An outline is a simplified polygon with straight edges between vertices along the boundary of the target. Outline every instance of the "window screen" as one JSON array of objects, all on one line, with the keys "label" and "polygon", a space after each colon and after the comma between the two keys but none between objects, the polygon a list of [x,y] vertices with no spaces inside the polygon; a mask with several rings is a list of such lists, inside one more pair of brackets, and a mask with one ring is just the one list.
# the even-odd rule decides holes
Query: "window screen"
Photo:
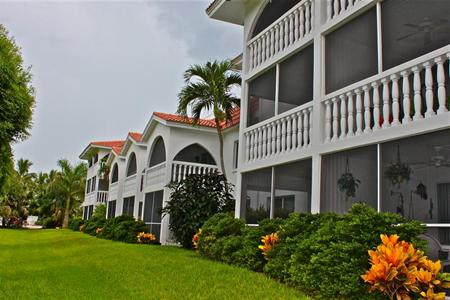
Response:
[{"label": "window screen", "polygon": [[108,219],[114,218],[115,216],[116,209],[116,205],[117,201],[115,200],[113,201],[109,201],[108,204]]},{"label": "window screen", "polygon": [[127,214],[131,216],[134,216],[134,203],[135,199],[133,195],[132,197],[128,197],[123,199],[123,207],[122,214]]},{"label": "window screen", "polygon": [[152,150],[151,157],[149,163],[149,167],[151,167],[160,163],[164,162],[166,159],[165,147],[163,139],[160,136],[155,143],[155,144]]},{"label": "window screen", "polygon": [[276,77],[276,67],[271,69],[250,82],[248,83],[249,89],[248,116],[248,126],[256,124],[271,117],[275,115],[275,99]]},{"label": "window screen", "polygon": [[137,170],[137,166],[136,157],[135,153],[132,153],[129,158],[127,172],[127,177],[136,174]]},{"label": "window screen", "polygon": [[270,217],[271,189],[272,168],[267,168],[256,171],[244,173],[242,177],[242,189],[241,216],[245,219],[247,224],[256,224],[262,220]]}]

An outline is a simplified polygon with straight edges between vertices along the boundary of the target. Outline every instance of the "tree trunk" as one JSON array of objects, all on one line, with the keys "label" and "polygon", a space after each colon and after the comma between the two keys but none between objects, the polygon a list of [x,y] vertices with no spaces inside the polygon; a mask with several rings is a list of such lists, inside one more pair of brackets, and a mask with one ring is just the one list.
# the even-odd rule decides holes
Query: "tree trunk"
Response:
[{"label": "tree trunk", "polygon": [[225,168],[223,150],[223,136],[222,131],[220,127],[220,124],[217,118],[215,120],[219,139],[220,157],[220,163],[222,171],[223,176],[224,174],[225,180],[227,180],[227,178]]},{"label": "tree trunk", "polygon": [[62,227],[63,228],[67,229],[69,224],[70,206],[71,199],[70,198],[71,197],[67,198],[66,203],[64,214],[63,222]]}]

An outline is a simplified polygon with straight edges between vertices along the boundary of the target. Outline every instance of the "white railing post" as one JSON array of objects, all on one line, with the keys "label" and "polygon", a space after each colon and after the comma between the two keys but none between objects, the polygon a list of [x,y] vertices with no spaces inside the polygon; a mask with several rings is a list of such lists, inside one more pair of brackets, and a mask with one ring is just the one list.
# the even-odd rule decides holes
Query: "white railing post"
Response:
[{"label": "white railing post", "polygon": [[434,102],[433,83],[432,66],[430,62],[427,62],[423,64],[423,65],[425,69],[425,82],[426,90],[425,88],[426,108],[425,117],[430,117],[435,115],[436,114],[433,109]]},{"label": "white railing post", "polygon": [[393,74],[390,78],[391,78],[392,84],[392,109],[393,119],[392,126],[396,126],[400,125],[399,117],[400,115],[399,95],[398,76],[397,74]]},{"label": "white railing post", "polygon": [[444,60],[441,56],[435,59],[435,63],[437,64],[436,75],[438,88],[437,90],[439,107],[437,111],[439,115],[440,114],[441,114],[448,111],[446,104],[447,99],[446,98],[445,77],[444,64]]},{"label": "white railing post", "polygon": [[402,124],[406,124],[412,121],[411,116],[411,111],[410,92],[409,75],[409,71],[405,71],[401,72],[402,79],[402,83],[403,103],[403,108],[404,116],[402,120]]},{"label": "white railing post", "polygon": [[414,107],[415,113],[413,117],[414,122],[415,121],[423,118],[421,110],[422,110],[422,105],[421,88],[421,84],[420,73],[421,69],[417,66],[411,69],[414,75],[413,76],[414,99]]}]

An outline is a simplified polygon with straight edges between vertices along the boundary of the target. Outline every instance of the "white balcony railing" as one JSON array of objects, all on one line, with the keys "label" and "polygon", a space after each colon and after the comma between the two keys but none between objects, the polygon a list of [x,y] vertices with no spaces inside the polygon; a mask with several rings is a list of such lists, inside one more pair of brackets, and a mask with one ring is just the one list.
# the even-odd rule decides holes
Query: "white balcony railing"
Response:
[{"label": "white balcony railing", "polygon": [[146,187],[150,186],[159,185],[165,185],[166,167],[166,161],[146,169],[145,184]]},{"label": "white balcony railing", "polygon": [[219,169],[214,165],[203,164],[188,162],[177,161],[173,161],[172,166],[171,174],[172,174],[171,178],[172,182],[178,182],[186,178],[186,176],[193,174],[206,174],[211,173]]},{"label": "white balcony railing", "polygon": [[312,101],[308,103],[247,128],[244,133],[245,139],[245,162],[252,162],[285,154],[289,152],[300,151],[310,146],[311,140],[311,135],[312,113],[313,110]]},{"label": "white balcony railing", "polygon": [[97,194],[97,203],[106,203],[108,200],[108,191],[98,191]]},{"label": "white balcony railing", "polygon": [[251,71],[271,58],[302,40],[313,31],[314,17],[314,0],[303,0],[296,5],[277,20],[253,38],[247,43],[247,49],[249,56],[249,71]]},{"label": "white balcony railing", "polygon": [[124,188],[124,194],[134,194],[136,190],[137,178],[137,174],[135,174],[130,176],[125,179]]},{"label": "white balcony railing", "polygon": [[413,60],[327,95],[322,102],[325,110],[325,142],[332,142],[354,136],[369,134],[374,131],[381,130],[406,124],[438,115],[448,113],[445,77],[445,72],[450,70],[444,70],[444,65],[450,56],[450,46],[446,46]]},{"label": "white balcony railing", "polygon": [[359,2],[363,2],[365,0],[327,0],[326,6],[327,16],[327,20],[329,20],[333,19],[347,11],[351,10],[358,6]]}]

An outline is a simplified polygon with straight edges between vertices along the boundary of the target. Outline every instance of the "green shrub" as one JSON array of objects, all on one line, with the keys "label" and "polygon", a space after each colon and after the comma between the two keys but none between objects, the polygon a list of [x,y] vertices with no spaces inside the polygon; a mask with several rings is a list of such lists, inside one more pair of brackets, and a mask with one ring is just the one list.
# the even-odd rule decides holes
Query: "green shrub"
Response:
[{"label": "green shrub", "polygon": [[96,206],[92,216],[93,218],[102,219],[106,219],[106,215],[107,209],[106,204],[100,204]]},{"label": "green shrub", "polygon": [[203,223],[215,214],[221,212],[231,212],[234,208],[234,200],[232,196],[232,185],[228,183],[223,175],[216,172],[211,174],[196,174],[190,175],[180,182],[173,182],[168,186],[171,190],[170,200],[162,212],[170,215],[170,223],[169,227],[177,241],[185,248],[192,248],[192,238],[199,228],[203,226]]},{"label": "green shrub", "polygon": [[97,235],[97,232],[96,232],[98,228],[103,228],[105,224],[106,220],[103,218],[91,217],[89,220],[85,221],[84,226],[83,232],[94,236]]},{"label": "green shrub", "polygon": [[50,229],[58,227],[56,226],[58,225],[56,220],[52,217],[44,217],[46,218],[43,218],[36,224],[41,225],[42,225],[42,228],[46,229]]},{"label": "green shrub", "polygon": [[70,220],[69,224],[69,228],[74,231],[79,231],[80,227],[80,226],[84,224],[84,220],[81,218],[74,218]]},{"label": "green shrub", "polygon": [[123,215],[113,218],[109,219],[104,223],[102,232],[96,236],[107,239],[129,243],[137,243],[137,234],[140,232],[148,232],[148,229],[143,221],[137,221],[131,216],[127,215]]}]

